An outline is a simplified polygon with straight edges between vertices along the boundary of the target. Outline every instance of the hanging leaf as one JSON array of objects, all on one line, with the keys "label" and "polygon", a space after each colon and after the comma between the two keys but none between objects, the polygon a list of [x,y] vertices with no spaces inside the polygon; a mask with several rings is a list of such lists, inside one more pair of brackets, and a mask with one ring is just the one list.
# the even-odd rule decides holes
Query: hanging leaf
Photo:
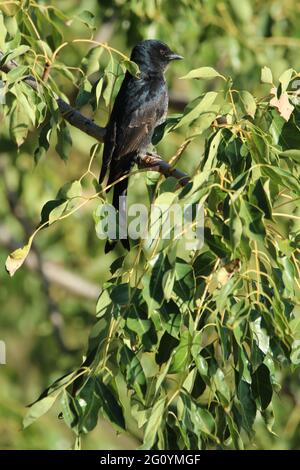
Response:
[{"label": "hanging leaf", "polygon": [[63,120],[57,129],[57,143],[55,149],[61,158],[62,160],[66,161],[68,160],[72,145],[72,141],[70,132],[68,127],[65,123]]},{"label": "hanging leaf", "polygon": [[257,369],[252,376],[252,383],[251,387],[253,392],[253,397],[258,400],[261,410],[265,410],[268,406],[271,401],[273,392],[272,385],[270,379],[270,373],[268,368],[265,364],[261,364]]},{"label": "hanging leaf", "polygon": [[120,352],[120,364],[121,368],[125,368],[125,372],[126,380],[127,384],[131,386],[136,392],[140,399],[144,399],[147,388],[147,383],[144,371],[139,360],[135,354],[125,345]]},{"label": "hanging leaf", "polygon": [[23,247],[16,250],[9,255],[6,261],[5,267],[10,276],[13,276],[15,273],[22,265],[26,259],[31,247],[31,246],[33,238],[32,236],[29,240],[28,244]]},{"label": "hanging leaf", "polygon": [[162,397],[155,403],[151,411],[151,414],[145,429],[143,445],[140,448],[140,450],[148,450],[152,448],[156,440],[159,429],[164,416],[164,411],[165,407],[166,397]]},{"label": "hanging leaf", "polygon": [[34,422],[39,418],[49,411],[59,396],[61,392],[60,389],[58,392],[52,395],[47,396],[40,400],[34,403],[30,408],[23,421],[23,428],[26,428]]},{"label": "hanging leaf", "polygon": [[102,381],[97,381],[95,390],[96,396],[100,398],[102,405],[104,411],[109,420],[119,428],[125,429],[125,422],[122,408],[118,401],[112,392],[109,386],[105,385]]}]

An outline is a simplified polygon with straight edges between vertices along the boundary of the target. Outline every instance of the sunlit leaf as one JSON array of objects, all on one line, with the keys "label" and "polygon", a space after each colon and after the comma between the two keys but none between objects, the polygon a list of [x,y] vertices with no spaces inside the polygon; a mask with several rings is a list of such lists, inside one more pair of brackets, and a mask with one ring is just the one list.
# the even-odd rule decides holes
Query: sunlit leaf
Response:
[{"label": "sunlit leaf", "polygon": [[194,79],[192,78],[201,79],[199,78],[206,79],[210,79],[214,78],[219,77],[225,80],[225,77],[218,73],[214,68],[210,67],[200,67],[200,68],[192,70],[186,75],[182,77],[179,78],[184,79]]}]

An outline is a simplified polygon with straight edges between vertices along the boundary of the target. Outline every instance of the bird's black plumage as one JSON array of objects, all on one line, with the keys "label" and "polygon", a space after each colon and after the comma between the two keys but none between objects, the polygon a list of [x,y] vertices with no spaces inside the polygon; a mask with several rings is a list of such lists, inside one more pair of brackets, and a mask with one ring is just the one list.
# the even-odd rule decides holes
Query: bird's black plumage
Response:
[{"label": "bird's black plumage", "polygon": [[[104,144],[103,159],[99,182],[102,183],[109,168],[108,186],[123,176],[126,177],[114,185],[113,206],[124,214],[126,210],[125,198],[119,198],[127,195],[128,175],[136,157],[145,153],[150,143],[155,127],[163,122],[168,108],[168,92],[164,74],[169,61],[182,58],[171,51],[169,47],[161,41],[153,40],[145,40],[135,46],[130,59],[139,65],[140,73],[138,78],[133,76],[127,71],[116,99],[113,108],[107,127]],[[115,244],[108,242],[104,251],[110,251]],[[129,250],[129,239],[122,239],[122,244]],[[121,200],[123,204],[119,205]]]}]

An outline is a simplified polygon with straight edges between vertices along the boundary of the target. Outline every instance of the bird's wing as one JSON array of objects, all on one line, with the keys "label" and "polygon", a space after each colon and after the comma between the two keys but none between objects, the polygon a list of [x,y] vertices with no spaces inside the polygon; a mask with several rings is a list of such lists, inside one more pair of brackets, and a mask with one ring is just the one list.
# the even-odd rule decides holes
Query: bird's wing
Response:
[{"label": "bird's wing", "polygon": [[156,93],[151,95],[149,91],[146,91],[139,96],[133,97],[135,104],[135,108],[131,109],[129,113],[124,113],[124,118],[121,126],[118,126],[116,138],[116,143],[114,155],[114,160],[119,160],[125,155],[132,153],[139,150],[144,141],[147,141],[147,135],[151,139],[152,132],[161,118],[165,114],[167,103],[167,96],[165,87],[161,87]]},{"label": "bird's wing", "polygon": [[101,183],[112,160],[114,161],[114,168],[110,168],[110,180],[114,180],[116,175],[122,170],[122,165],[121,160],[124,156],[137,151],[141,148],[142,143],[147,140],[147,136],[152,133],[157,124],[165,113],[167,106],[167,91],[165,86],[157,87],[155,93],[149,88],[149,84],[138,81],[125,77],[124,81],[116,99],[107,129],[107,133],[105,141],[102,166],[99,181]]},{"label": "bird's wing", "polygon": [[103,152],[101,172],[100,171],[99,181],[100,185],[102,183],[104,179],[109,165],[113,155],[116,144],[116,137],[117,125],[115,121],[113,121],[109,123],[106,130],[107,134],[105,140],[104,150]]}]

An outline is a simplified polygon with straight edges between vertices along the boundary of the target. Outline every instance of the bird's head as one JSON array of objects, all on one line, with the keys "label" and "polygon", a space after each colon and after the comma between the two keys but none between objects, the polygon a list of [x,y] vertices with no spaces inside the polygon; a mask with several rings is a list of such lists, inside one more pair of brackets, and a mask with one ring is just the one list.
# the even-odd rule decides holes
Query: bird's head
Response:
[{"label": "bird's head", "polygon": [[170,61],[183,59],[183,57],[175,53],[164,43],[160,41],[156,40],[144,40],[136,45],[132,51],[131,60],[138,64],[138,65],[142,71],[163,72],[166,68]]}]

